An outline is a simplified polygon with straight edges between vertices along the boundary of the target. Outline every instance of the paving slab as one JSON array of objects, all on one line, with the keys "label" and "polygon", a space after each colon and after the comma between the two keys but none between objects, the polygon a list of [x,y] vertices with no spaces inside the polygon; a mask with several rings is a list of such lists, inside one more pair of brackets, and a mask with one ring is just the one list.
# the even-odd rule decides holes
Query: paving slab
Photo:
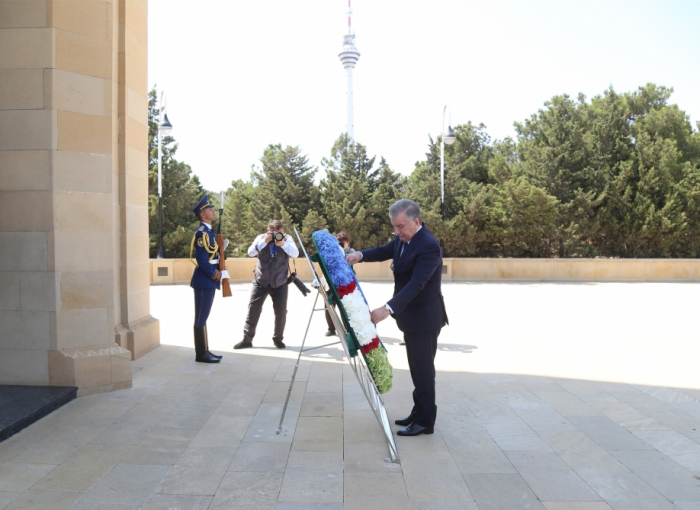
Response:
[{"label": "paving slab", "polygon": [[[465,313],[451,314],[451,326],[442,331],[436,357],[437,419],[434,435],[395,438],[401,463],[387,463],[387,441],[338,345],[303,353],[281,435],[276,432],[312,302],[290,298],[286,351],[271,347],[269,322],[262,325],[255,349],[232,352],[231,330],[240,331],[249,292],[250,284],[235,284],[234,298],[215,301],[209,327],[210,347],[225,356],[220,364],[195,363],[191,335],[191,289],[177,286],[151,288],[152,314],[161,320],[161,346],[132,362],[133,388],[78,398],[0,444],[0,508],[70,508],[74,510],[107,510],[231,508],[269,510],[333,510],[380,507],[425,510],[545,509],[550,510],[700,510],[700,388],[694,361],[700,357],[691,311],[671,323],[656,318],[689,307],[698,284],[444,284],[442,289],[449,307],[458,303]],[[383,396],[394,434],[399,428],[392,420],[405,417],[412,407],[412,385],[401,334],[392,320],[378,326],[394,370],[394,388]],[[362,286],[371,304],[381,305],[391,297],[392,284],[368,283]],[[321,313],[311,324],[307,346],[327,342]],[[580,323],[582,313],[598,333],[569,326]],[[506,309],[513,320],[502,320]]]}]

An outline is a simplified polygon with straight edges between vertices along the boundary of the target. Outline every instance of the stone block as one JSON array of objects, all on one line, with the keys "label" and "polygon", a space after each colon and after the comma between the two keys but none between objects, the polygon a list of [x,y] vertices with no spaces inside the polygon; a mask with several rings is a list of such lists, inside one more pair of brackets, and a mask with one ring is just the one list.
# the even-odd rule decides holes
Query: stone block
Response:
[{"label": "stone block", "polygon": [[135,90],[143,95],[147,95],[148,91],[147,66],[146,67],[139,63],[131,56],[124,53],[119,53],[119,66],[120,72],[119,79],[120,87],[126,83]]},{"label": "stone block", "polygon": [[83,152],[102,154],[111,154],[112,146],[112,127],[110,118],[62,111],[57,111],[57,118],[58,133],[57,138],[57,146],[58,150],[66,151]]},{"label": "stone block", "polygon": [[126,221],[121,225],[121,230],[124,235],[149,235],[148,224],[148,210],[145,203],[143,207],[121,205],[121,212],[120,216]]},{"label": "stone block", "polygon": [[0,215],[0,231],[9,232],[44,232],[53,230],[52,192],[48,191],[0,191],[0,202],[5,210],[4,214]]},{"label": "stone block", "polygon": [[0,48],[4,48],[0,55],[0,69],[41,69],[54,67],[53,42],[53,30],[46,28],[25,28],[10,30],[0,30]]},{"label": "stone block", "polygon": [[0,273],[0,310],[5,311],[16,311],[20,310],[20,278],[21,274],[17,272],[12,272],[4,271]]},{"label": "stone block", "polygon": [[129,352],[118,346],[112,345],[101,347],[88,347],[79,349],[57,350],[49,351],[48,356],[49,379],[51,385],[71,386],[78,386],[78,396],[106,391],[110,391],[116,387],[130,386],[131,378],[127,378],[123,368],[125,361],[130,358]]},{"label": "stone block", "polygon": [[[58,271],[95,271],[112,269],[114,261],[112,232],[88,231],[80,231],[68,232],[60,231],[49,234],[49,241],[54,257],[51,262],[51,269]],[[90,249],[89,257],[85,255],[88,241]]]},{"label": "stone block", "polygon": [[19,311],[0,311],[0,350],[29,350],[33,351],[48,350],[50,346],[50,336],[51,332],[49,312]]},{"label": "stone block", "polygon": [[103,0],[62,0],[57,2],[53,2],[51,13],[51,26],[55,28],[99,39],[107,39],[107,15],[108,9],[111,9],[111,5]]},{"label": "stone block", "polygon": [[91,193],[55,192],[56,214],[56,220],[57,230],[64,232],[83,232],[85,236],[83,242],[84,244],[94,232],[107,232],[112,231],[111,196],[107,194]]},{"label": "stone block", "polygon": [[3,191],[47,191],[51,189],[51,169],[49,159],[51,153],[47,150],[25,150],[21,151],[0,151],[0,179]]},{"label": "stone block", "polygon": [[127,175],[120,179],[120,195],[122,202],[127,205],[140,206],[142,207],[149,202],[148,180]]},{"label": "stone block", "polygon": [[113,340],[113,334],[109,327],[114,318],[109,316],[109,308],[92,308],[88,309],[60,311],[56,313],[56,349],[71,349],[110,344]]},{"label": "stone block", "polygon": [[109,116],[110,111],[105,109],[105,83],[105,79],[57,69],[45,69],[44,76],[46,85],[44,97],[46,108],[90,115],[101,116]]},{"label": "stone block", "polygon": [[136,359],[151,351],[160,345],[160,334],[159,321],[149,315],[141,319],[128,324],[124,324],[117,326],[116,331],[117,338],[124,338],[125,345],[122,346],[130,351],[131,355],[130,359]]},{"label": "stone block", "polygon": [[0,110],[39,109],[44,108],[44,94],[43,71],[40,69],[5,69],[0,71]]},{"label": "stone block", "polygon": [[138,93],[132,87],[126,86],[127,94],[127,115],[143,125],[147,127],[148,125],[148,97]]},{"label": "stone block", "polygon": [[47,0],[24,0],[20,1],[14,0],[2,0],[0,3],[0,28],[42,28],[47,27]]},{"label": "stone block", "polygon": [[126,25],[124,28],[125,53],[129,56],[134,59],[135,63],[143,68],[147,68],[148,61],[147,52],[147,42],[140,40],[139,34],[143,32],[143,28],[136,26],[132,26]]},{"label": "stone block", "polygon": [[151,259],[152,269],[151,267],[152,275],[152,284],[174,284],[174,259]]},{"label": "stone block", "polygon": [[132,291],[127,288],[122,288],[122,292],[120,296],[121,300],[121,312],[122,322],[127,323],[128,319],[134,320],[148,315],[150,308],[150,287],[139,291]]},{"label": "stone block", "polygon": [[3,350],[0,359],[0,384],[44,385],[49,385],[49,376],[47,358],[47,351],[41,350]]},{"label": "stone block", "polygon": [[114,279],[112,270],[104,270],[102,271],[78,271],[62,272],[60,290],[61,310],[70,310],[111,307],[113,305],[114,293]]},{"label": "stone block", "polygon": [[110,193],[112,189],[111,175],[112,169],[112,156],[108,155],[77,152],[55,151],[53,155],[53,171],[54,191],[70,191],[92,193]]},{"label": "stone block", "polygon": [[44,271],[48,269],[47,243],[47,234],[44,232],[4,232],[0,231],[0,271]]},{"label": "stone block", "polygon": [[[55,149],[57,144],[56,127],[56,112],[49,110],[5,110],[0,112],[0,151],[15,150]],[[3,47],[1,39],[0,47]]]},{"label": "stone block", "polygon": [[127,146],[125,148],[125,172],[127,175],[142,179],[148,179],[148,156],[146,151]]},{"label": "stone block", "polygon": [[98,39],[80,34],[63,30],[55,30],[55,49],[56,55],[55,66],[46,66],[100,78],[111,79],[112,71],[112,42],[106,39]]},{"label": "stone block", "polygon": [[147,7],[145,8],[137,5],[137,3],[132,2],[126,6],[120,21],[129,29],[129,36],[135,37],[138,42],[146,47],[148,41]]},{"label": "stone block", "polygon": [[49,312],[56,311],[59,307],[60,299],[58,295],[59,287],[58,283],[60,274],[50,271],[45,272],[26,272],[22,274],[20,281],[21,309],[28,311],[44,311]]},{"label": "stone block", "polygon": [[124,132],[120,132],[120,142],[124,142],[127,146],[132,147],[142,152],[146,153],[148,150],[148,127],[131,117],[127,116],[119,125]]}]

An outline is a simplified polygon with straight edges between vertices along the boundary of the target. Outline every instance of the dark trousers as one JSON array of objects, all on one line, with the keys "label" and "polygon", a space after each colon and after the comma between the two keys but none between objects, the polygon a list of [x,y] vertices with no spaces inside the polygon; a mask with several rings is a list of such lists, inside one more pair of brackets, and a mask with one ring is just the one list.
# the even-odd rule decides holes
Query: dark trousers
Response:
[{"label": "dark trousers", "polygon": [[244,338],[246,342],[252,342],[256,332],[257,325],[259,320],[263,305],[268,295],[271,297],[275,316],[275,325],[273,338],[274,342],[283,340],[284,331],[286,323],[288,288],[287,284],[274,288],[269,286],[263,287],[254,281],[251,293],[246,321],[244,328]]},{"label": "dark trousers", "polygon": [[212,307],[216,289],[212,288],[203,289],[201,288],[194,288],[195,304],[195,318],[194,327],[203,327],[205,326]]},{"label": "dark trousers", "polygon": [[425,332],[404,332],[404,337],[410,372],[414,387],[413,395],[414,405],[411,414],[417,424],[426,427],[433,427],[436,419],[437,407],[435,403],[435,367],[434,362],[437,346],[437,342],[441,329]]},{"label": "dark trousers", "polygon": [[325,310],[325,316],[328,327],[328,331],[330,331],[335,332],[335,328],[336,329],[329,312]]}]

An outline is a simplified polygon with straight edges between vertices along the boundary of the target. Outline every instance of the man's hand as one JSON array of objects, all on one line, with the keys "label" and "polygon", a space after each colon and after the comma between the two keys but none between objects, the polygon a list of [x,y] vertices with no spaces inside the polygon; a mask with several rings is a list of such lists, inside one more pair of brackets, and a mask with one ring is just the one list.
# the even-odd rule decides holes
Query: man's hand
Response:
[{"label": "man's hand", "polygon": [[362,256],[361,252],[357,251],[350,254],[346,255],[346,260],[350,265],[354,265],[354,264],[359,262],[362,258]]},{"label": "man's hand", "polygon": [[272,234],[269,232],[268,232],[265,237],[264,240],[266,243],[270,243],[272,240]]},{"label": "man's hand", "polygon": [[390,314],[389,310],[387,310],[385,306],[372,310],[371,315],[371,320],[375,325],[387,318]]}]

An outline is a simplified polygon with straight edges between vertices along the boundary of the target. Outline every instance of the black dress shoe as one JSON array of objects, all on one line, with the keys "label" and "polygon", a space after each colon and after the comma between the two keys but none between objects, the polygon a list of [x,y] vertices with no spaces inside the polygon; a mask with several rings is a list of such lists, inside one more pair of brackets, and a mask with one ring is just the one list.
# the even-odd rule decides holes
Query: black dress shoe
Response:
[{"label": "black dress shoe", "polygon": [[409,425],[403,429],[399,430],[397,434],[403,436],[416,436],[422,434],[434,434],[434,427],[425,427],[421,426],[414,422]]},{"label": "black dress shoe", "polygon": [[205,352],[205,353],[201,355],[196,357],[195,361],[197,362],[210,363],[219,363],[220,359],[212,357],[209,352]]},{"label": "black dress shoe", "polygon": [[413,415],[409,415],[407,418],[395,420],[395,424],[398,425],[403,426],[407,426],[411,424],[414,420]]},{"label": "black dress shoe", "polygon": [[328,330],[325,334],[326,337],[335,336],[336,334],[336,332],[334,331]]},{"label": "black dress shoe", "polygon": [[286,346],[282,340],[273,340],[275,346],[279,349],[285,349],[286,347]]},{"label": "black dress shoe", "polygon": [[252,342],[248,342],[244,340],[243,340],[237,344],[235,344],[233,348],[236,349],[251,348],[253,347]]},{"label": "black dress shoe", "polygon": [[223,358],[223,356],[221,355],[217,355],[211,352],[212,351],[207,351],[210,356],[214,358],[219,359],[219,360]]}]

